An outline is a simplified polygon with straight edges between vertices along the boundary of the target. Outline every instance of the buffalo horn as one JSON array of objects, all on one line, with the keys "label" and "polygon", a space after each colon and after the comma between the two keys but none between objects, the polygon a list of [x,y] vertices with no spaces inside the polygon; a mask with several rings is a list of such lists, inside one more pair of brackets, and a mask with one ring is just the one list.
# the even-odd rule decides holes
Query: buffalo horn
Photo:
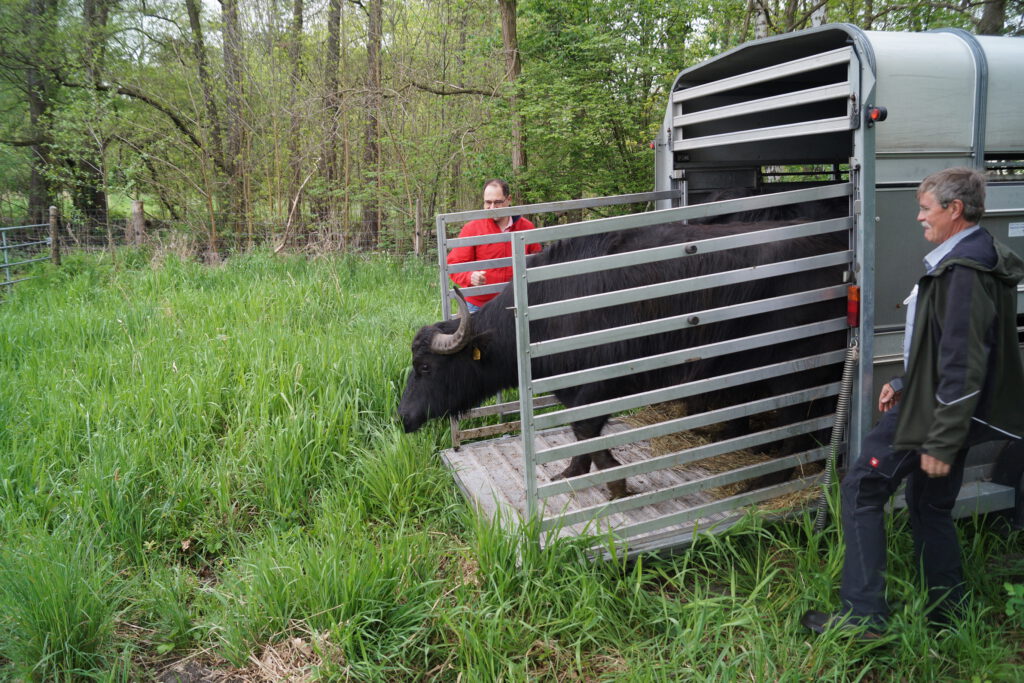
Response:
[{"label": "buffalo horn", "polygon": [[454,287],[458,305],[460,322],[458,329],[452,334],[438,332],[431,338],[430,350],[434,353],[442,355],[450,355],[459,352],[469,340],[471,328],[470,314],[464,297],[458,287]]}]

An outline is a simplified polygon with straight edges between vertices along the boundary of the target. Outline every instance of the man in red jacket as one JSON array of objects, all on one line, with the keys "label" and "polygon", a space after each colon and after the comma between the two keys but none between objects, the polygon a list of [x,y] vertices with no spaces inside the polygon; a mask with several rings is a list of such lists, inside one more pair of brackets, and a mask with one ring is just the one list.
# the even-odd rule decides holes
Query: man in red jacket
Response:
[{"label": "man in red jacket", "polygon": [[[460,238],[507,233],[531,229],[535,226],[527,219],[521,216],[506,216],[496,219],[488,218],[471,221],[465,224],[459,234]],[[454,248],[448,255],[447,262],[450,265],[511,257],[511,238],[502,241]],[[512,266],[487,268],[479,270],[451,273],[450,277],[453,282],[461,287],[467,287],[508,282],[512,276]],[[493,179],[486,182],[483,189],[484,209],[504,208],[509,205],[509,185],[501,179]],[[471,312],[475,312],[488,301],[496,296],[497,292],[465,297]],[[528,244],[526,253],[535,253],[541,250],[540,244]]]}]

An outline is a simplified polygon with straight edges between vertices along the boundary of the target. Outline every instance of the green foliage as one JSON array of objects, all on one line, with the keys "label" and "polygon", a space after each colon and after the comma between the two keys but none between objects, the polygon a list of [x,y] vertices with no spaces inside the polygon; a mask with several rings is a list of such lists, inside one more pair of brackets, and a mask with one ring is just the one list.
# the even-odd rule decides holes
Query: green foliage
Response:
[{"label": "green foliage", "polygon": [[5,534],[5,544],[0,550],[0,657],[7,659],[18,673],[31,679],[48,680],[70,680],[109,668],[114,656],[114,622],[124,597],[124,585],[112,570],[110,559],[100,549],[65,529],[60,529],[51,534],[42,529],[8,530]]},{"label": "green foliage", "polygon": [[1021,584],[1020,532],[1003,534],[984,519],[962,522],[965,568],[975,598],[957,631],[930,632],[904,516],[893,518],[889,598],[903,605],[883,646],[856,645],[836,636],[813,638],[797,624],[803,610],[833,605],[843,552],[835,529],[815,534],[811,516],[773,525],[752,514],[726,536],[701,537],[686,554],[624,562],[607,539],[597,539],[614,559],[593,559],[589,539],[566,539],[508,519],[485,520],[466,504],[435,452],[447,446],[446,425],[436,421],[412,436],[402,433],[394,415],[408,361],[408,343],[418,326],[438,318],[435,269],[418,261],[383,258],[282,258],[263,251],[233,258],[217,268],[138,251],[71,255],[63,268],[44,267],[39,278],[17,285],[0,312],[0,518],[0,679],[149,680],[179,661],[204,662],[210,677],[246,677],[249,664],[300,642],[305,650],[289,674],[332,680],[965,680],[1017,680],[1020,595],[1003,587]]},{"label": "green foliage", "polygon": [[1024,628],[1024,584],[1013,584],[1008,582],[1003,585],[1008,597],[1005,611],[1007,616],[1012,619],[1018,628]]},{"label": "green foliage", "polygon": [[[127,211],[105,195],[146,196],[150,213],[167,215],[198,239],[207,240],[212,227],[223,241],[241,243],[254,228],[319,236],[325,231],[356,244],[366,203],[379,207],[382,229],[372,248],[403,253],[411,249],[418,199],[422,216],[477,206],[483,178],[512,175],[513,130],[523,132],[527,166],[514,181],[531,202],[650,190],[654,157],[649,145],[662,118],[669,86],[680,71],[754,37],[754,9],[766,8],[769,36],[808,27],[817,3],[786,1],[519,0],[518,33],[523,72],[515,85],[508,83],[498,7],[492,0],[384,3],[381,112],[369,112],[366,13],[357,3],[341,2],[337,65],[328,56],[330,5],[254,2],[241,16],[237,82],[229,82],[225,60],[225,22],[218,6],[198,2],[200,33],[194,32],[183,2],[70,3],[53,0],[6,0],[0,8],[0,142],[0,176],[0,213],[20,218],[31,191],[36,205],[60,204],[65,215],[83,221],[109,203],[118,219]],[[924,30],[946,26],[974,29],[981,5],[871,0],[827,0],[827,20],[880,30]],[[1005,2],[1004,33],[1021,33],[1022,0]],[[302,34],[292,36],[295,6],[302,11]],[[30,183],[32,167],[50,186]],[[379,116],[379,129],[367,130],[369,115]]]},{"label": "green foliage", "polygon": [[525,64],[517,99],[528,144],[529,173],[524,177],[532,202],[569,197],[619,194],[653,186],[653,153],[649,146],[664,114],[665,94],[673,76],[680,70],[687,37],[695,28],[690,6],[649,1],[615,3],[580,0],[565,2],[534,0],[520,4],[520,44]]}]

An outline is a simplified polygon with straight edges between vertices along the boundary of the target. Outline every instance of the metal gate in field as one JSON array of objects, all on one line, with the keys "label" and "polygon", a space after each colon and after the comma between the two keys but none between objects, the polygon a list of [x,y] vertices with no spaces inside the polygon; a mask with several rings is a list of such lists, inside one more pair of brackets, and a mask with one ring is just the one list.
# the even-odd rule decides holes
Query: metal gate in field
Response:
[{"label": "metal gate in field", "polygon": [[[755,334],[742,333],[745,318],[802,306],[834,300],[844,313],[848,287],[842,273],[852,269],[853,249],[753,266],[555,302],[529,301],[530,284],[547,280],[583,276],[603,271],[829,233],[851,234],[853,223],[850,215],[739,234],[716,234],[715,225],[707,225],[700,240],[540,267],[527,267],[525,244],[558,240],[806,202],[851,197],[849,182],[785,192],[569,224],[512,234],[516,327],[520,378],[518,435],[461,445],[443,454],[465,492],[485,510],[539,519],[542,531],[570,535],[610,532],[633,552],[687,545],[697,531],[723,530],[744,515],[749,506],[813,487],[820,481],[821,462],[828,456],[827,437],[810,448],[785,451],[785,443],[832,428],[832,408],[792,422],[763,421],[747,434],[716,439],[715,426],[742,418],[756,420],[818,401],[833,401],[838,391],[845,343],[784,361],[748,364],[740,371],[708,376],[570,409],[557,404],[549,392],[644,372],[655,372],[698,361],[738,353],[760,355],[775,345],[839,334],[845,341],[846,315]],[[576,314],[756,280],[763,280],[820,269],[836,271],[836,278],[826,286],[624,326],[590,331],[564,338],[530,339],[530,321]],[[532,360],[564,352],[585,354],[594,346],[719,323],[732,320],[739,333],[729,339],[554,376],[534,377]],[[742,388],[816,368],[835,368],[828,381],[696,412],[665,412],[664,407],[701,395]],[[622,466],[555,481],[572,456],[610,448]],[[566,424],[601,415],[622,413],[596,438],[576,443]],[[626,477],[633,495],[612,501],[603,484]],[[760,487],[758,479],[796,469],[788,480]],[[509,424],[478,428],[474,436],[509,430]],[[483,410],[509,412],[508,403]]]},{"label": "metal gate in field", "polygon": [[25,271],[31,264],[47,260],[53,260],[51,227],[49,223],[0,227],[0,287],[9,286],[29,278]]}]

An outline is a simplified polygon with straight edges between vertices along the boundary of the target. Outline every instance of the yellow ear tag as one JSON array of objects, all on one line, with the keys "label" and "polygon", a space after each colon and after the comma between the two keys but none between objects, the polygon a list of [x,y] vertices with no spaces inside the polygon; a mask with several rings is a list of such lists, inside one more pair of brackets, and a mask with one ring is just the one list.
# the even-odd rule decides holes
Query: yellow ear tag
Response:
[{"label": "yellow ear tag", "polygon": [[475,346],[472,352],[472,359],[475,361],[479,361],[481,358],[481,353],[479,348]]}]

